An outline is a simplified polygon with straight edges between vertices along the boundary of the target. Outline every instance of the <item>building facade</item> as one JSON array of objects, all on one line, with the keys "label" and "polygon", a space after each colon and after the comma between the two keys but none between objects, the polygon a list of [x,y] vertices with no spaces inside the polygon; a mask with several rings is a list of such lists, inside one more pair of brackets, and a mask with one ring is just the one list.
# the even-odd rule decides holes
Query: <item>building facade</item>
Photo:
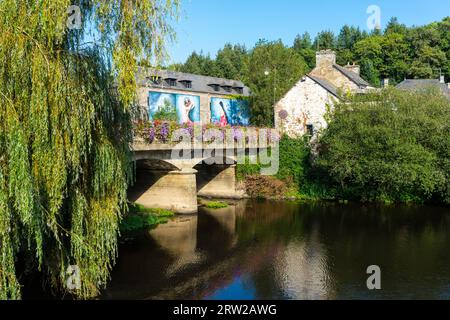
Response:
[{"label": "building facade", "polygon": [[251,90],[240,81],[191,74],[164,70],[147,69],[141,68],[139,72],[139,86],[138,90],[139,118],[153,120],[171,120],[179,123],[214,124],[237,126],[248,126],[250,122],[250,113],[248,99]]},{"label": "building facade", "polygon": [[275,126],[282,133],[284,133],[291,137],[297,137],[309,134],[313,136],[322,129],[326,128],[327,124],[326,119],[326,113],[332,110],[335,104],[341,100],[347,94],[362,94],[375,89],[370,84],[360,77],[360,67],[356,65],[339,66],[336,62],[336,55],[334,51],[328,50],[324,50],[316,53],[316,66],[312,71],[297,82],[293,88],[289,90],[285,96],[275,104],[274,109]]}]

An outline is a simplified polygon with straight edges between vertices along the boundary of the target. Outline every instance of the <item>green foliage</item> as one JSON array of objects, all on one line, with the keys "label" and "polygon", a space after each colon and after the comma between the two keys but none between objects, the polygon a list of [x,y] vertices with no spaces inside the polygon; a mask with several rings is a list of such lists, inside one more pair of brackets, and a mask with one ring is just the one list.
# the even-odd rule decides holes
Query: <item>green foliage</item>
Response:
[{"label": "green foliage", "polygon": [[[72,292],[77,298],[93,298],[107,282],[117,254],[117,238],[121,212],[126,208],[126,189],[131,177],[129,144],[131,140],[130,112],[135,100],[137,61],[163,57],[165,37],[172,32],[166,21],[172,15],[174,2],[169,0],[123,1],[79,1],[84,24],[81,30],[70,30],[66,27],[68,7],[73,4],[70,0],[32,1],[5,0],[0,2],[0,94],[0,257],[0,299],[17,299],[21,297],[19,278],[15,266],[19,254],[25,258],[28,271],[41,270],[55,291],[67,292],[66,270],[69,265],[78,265],[81,276],[81,288]],[[99,36],[99,48],[83,44],[87,32],[95,28]]]},{"label": "green foliage", "polygon": [[265,198],[278,197],[305,199],[320,199],[322,194],[326,199],[330,197],[321,189],[322,187],[311,182],[309,177],[310,171],[310,146],[306,139],[294,139],[287,136],[283,136],[280,141],[279,150],[279,171],[275,177],[260,177],[261,166],[257,164],[250,164],[247,158],[246,163],[237,165],[237,177],[239,181],[245,181],[247,192],[253,196]]},{"label": "green foliage", "polygon": [[320,142],[320,151],[315,163],[316,169],[328,175],[330,185],[334,186],[340,198],[368,201],[401,202],[426,202],[431,201],[450,204],[450,102],[439,93],[433,91],[417,94],[390,90],[353,100],[348,104],[337,105],[333,119]]},{"label": "green foliage", "polygon": [[260,41],[250,53],[247,66],[247,73],[245,78],[245,82],[252,90],[251,104],[252,116],[252,123],[259,126],[272,126],[274,121],[273,116],[273,105],[277,101],[294,85],[307,70],[307,65],[301,56],[292,49],[284,46],[281,41],[272,42]]},{"label": "green foliage", "polygon": [[147,208],[141,205],[133,203],[134,204],[129,204],[129,214],[125,216],[120,225],[120,232],[124,235],[131,235],[135,233],[153,228],[160,224],[167,223],[168,218],[175,216],[173,212],[168,210],[162,209]]},{"label": "green foliage", "polygon": [[204,55],[202,52],[198,53],[194,51],[187,59],[185,63],[181,65],[177,66],[172,66],[172,69],[176,69],[174,70],[187,73],[196,74],[210,76],[214,76],[217,74],[218,70],[215,65],[215,61],[211,59],[209,55]]},{"label": "green foliage", "polygon": [[248,157],[246,157],[246,161],[245,164],[237,164],[236,169],[236,174],[238,181],[242,181],[246,179],[249,176],[256,175],[260,174],[261,170],[261,165],[259,164],[251,164]]},{"label": "green foliage", "polygon": [[228,203],[219,201],[214,201],[210,202],[207,202],[205,205],[206,208],[211,209],[218,209],[227,208],[229,206]]},{"label": "green foliage", "polygon": [[306,141],[302,138],[294,139],[284,135],[280,141],[280,147],[279,158],[280,164],[277,178],[287,181],[292,181],[297,187],[305,181],[305,168],[307,168],[309,164],[310,149]]},{"label": "green foliage", "polygon": [[323,32],[319,32],[314,42],[314,48],[318,49],[319,50],[327,49],[331,49],[336,47],[336,38],[333,32],[331,31],[321,31]]}]

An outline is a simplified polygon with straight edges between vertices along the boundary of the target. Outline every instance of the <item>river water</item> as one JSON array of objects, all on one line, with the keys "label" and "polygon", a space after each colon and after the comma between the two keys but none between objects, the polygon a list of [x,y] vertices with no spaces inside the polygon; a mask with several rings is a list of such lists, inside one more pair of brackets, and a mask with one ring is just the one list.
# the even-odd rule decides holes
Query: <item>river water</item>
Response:
[{"label": "river water", "polygon": [[[134,241],[120,246],[118,263],[112,274],[112,281],[102,295],[101,299],[450,299],[450,208],[420,206],[394,206],[325,203],[301,204],[295,203],[245,200],[225,209],[211,210],[202,208],[197,216],[181,216],[146,233]],[[367,267],[371,265],[378,265],[381,270],[381,290],[367,290]]]}]

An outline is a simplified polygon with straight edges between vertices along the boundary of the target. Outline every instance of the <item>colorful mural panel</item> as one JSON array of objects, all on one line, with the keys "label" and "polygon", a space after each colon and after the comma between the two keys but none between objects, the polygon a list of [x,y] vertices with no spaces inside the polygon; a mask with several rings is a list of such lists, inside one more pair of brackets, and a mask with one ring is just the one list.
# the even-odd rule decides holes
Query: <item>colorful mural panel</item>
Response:
[{"label": "colorful mural panel", "polygon": [[249,103],[247,100],[239,99],[213,98],[211,98],[211,123],[223,125],[240,126],[250,126],[250,116]]},{"label": "colorful mural panel", "polygon": [[149,114],[150,120],[160,120],[175,121],[181,124],[186,123],[200,123],[200,97],[191,95],[178,94],[155,92],[149,92]]}]

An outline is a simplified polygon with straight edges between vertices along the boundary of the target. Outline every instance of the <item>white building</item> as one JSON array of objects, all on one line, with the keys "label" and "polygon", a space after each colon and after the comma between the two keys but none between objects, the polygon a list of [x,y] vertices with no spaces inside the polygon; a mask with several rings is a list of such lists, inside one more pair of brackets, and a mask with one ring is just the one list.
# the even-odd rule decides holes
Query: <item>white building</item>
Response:
[{"label": "white building", "polygon": [[332,109],[336,102],[341,100],[342,96],[348,93],[365,93],[369,90],[376,89],[360,77],[360,66],[347,64],[344,68],[336,63],[336,55],[334,51],[328,50],[324,50],[316,53],[316,67],[307,75],[303,77],[296,84],[274,107],[275,117],[275,126],[281,133],[285,133],[291,137],[297,137],[307,134],[313,135],[323,128],[327,126],[325,116],[328,110]]}]

